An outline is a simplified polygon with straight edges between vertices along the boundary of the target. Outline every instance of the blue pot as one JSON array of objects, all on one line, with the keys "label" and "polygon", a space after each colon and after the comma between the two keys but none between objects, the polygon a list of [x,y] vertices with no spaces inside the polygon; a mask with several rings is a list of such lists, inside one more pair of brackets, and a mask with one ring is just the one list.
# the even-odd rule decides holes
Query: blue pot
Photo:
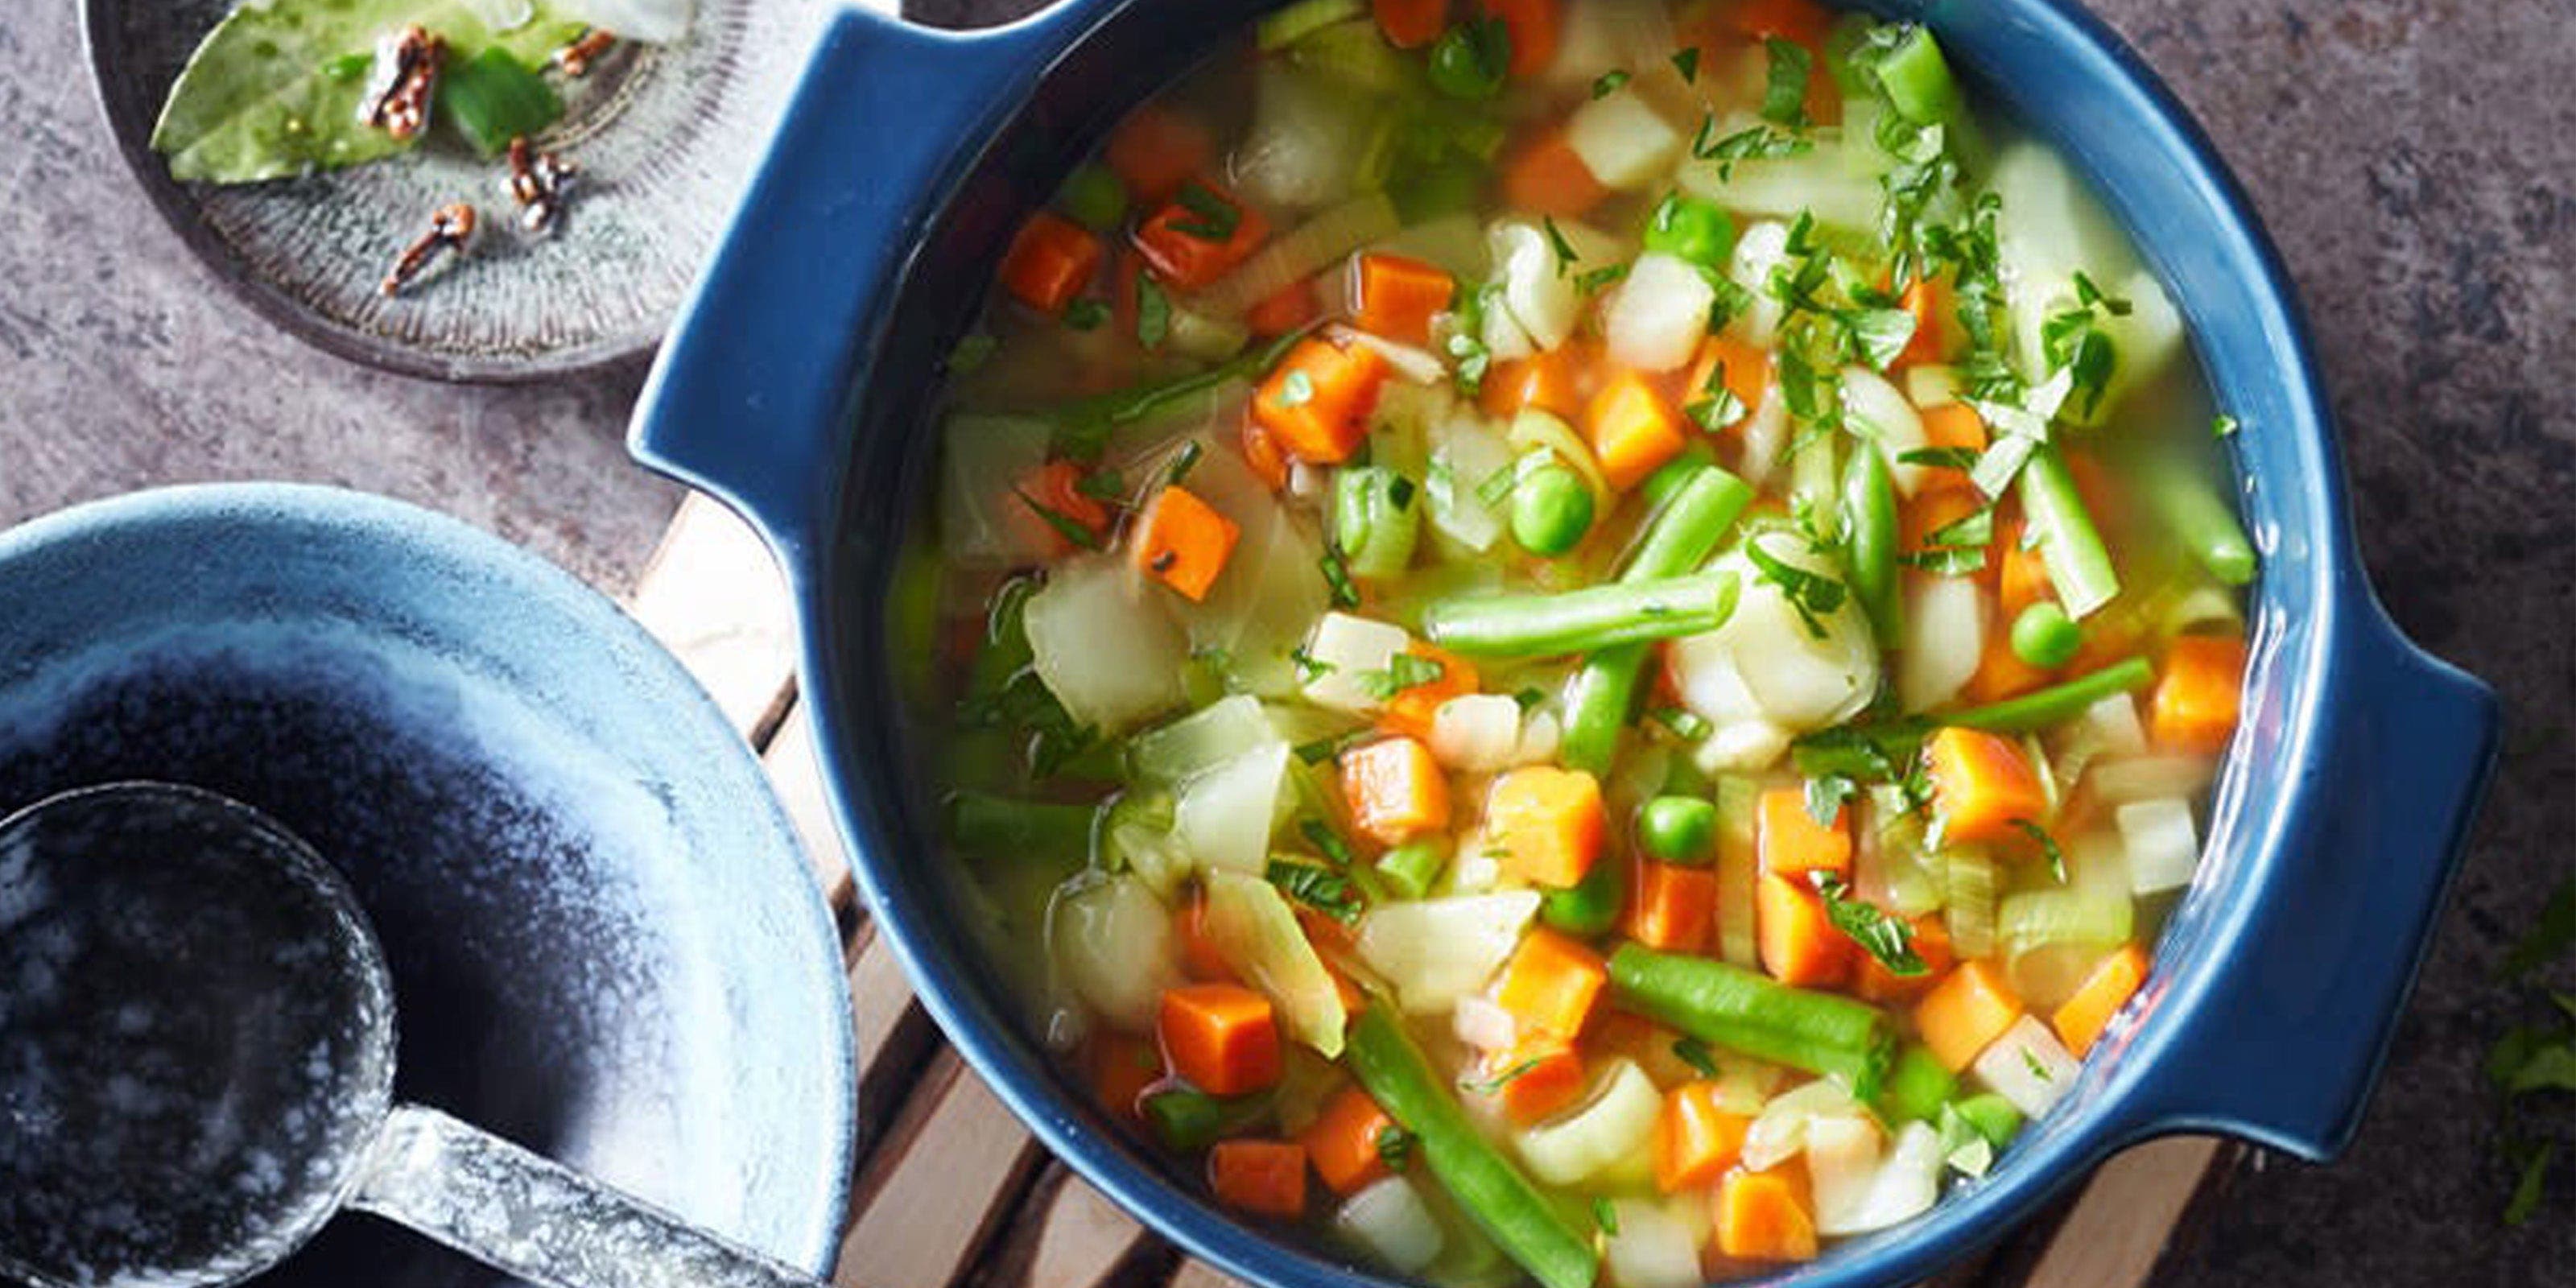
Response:
[{"label": "blue pot", "polygon": [[[2089,174],[2179,302],[2219,400],[2248,427],[2232,439],[2247,524],[2263,556],[2244,722],[2218,788],[2202,876],[2167,928],[2138,1024],[2099,1049],[2072,1095],[2017,1143],[1993,1174],[1911,1224],[1851,1243],[1772,1282],[1823,1285],[1908,1282],[1988,1241],[2117,1149],[2163,1133],[2220,1132],[2323,1161],[2353,1134],[2436,919],[2493,755],[2496,712],[2489,689],[2407,644],[2386,619],[2355,556],[2336,447],[2301,320],[2273,250],[2204,137],[2130,50],[2092,18],[2061,0],[1935,0],[1888,7],[1933,25],[1958,66]],[[1012,27],[971,34],[932,33],[850,11],[834,20],[724,246],[659,360],[631,437],[640,460],[728,501],[761,528],[792,579],[805,624],[804,682],[860,879],[934,1015],[1005,1101],[1084,1176],[1191,1251],[1256,1284],[1308,1288],[1354,1283],[1350,1267],[1232,1220],[1112,1129],[1034,1047],[958,924],[912,739],[899,664],[919,658],[889,609],[898,561],[923,555],[939,366],[979,303],[1007,237],[1107,124],[1265,6],[1255,0],[1071,0]]]},{"label": "blue pot", "polygon": [[[852,1033],[838,936],[794,836],[743,740],[674,660],[604,598],[534,557],[455,521],[393,502],[325,488],[255,485],[168,489],[77,507],[0,535],[0,815],[71,787],[143,777],[200,786],[250,803],[303,837],[347,876],[383,942],[397,995],[398,1098],[448,1111],[771,1254],[821,1271],[837,1252],[855,1136]],[[343,1215],[259,1285],[461,1288],[509,1278],[372,1218]]]}]

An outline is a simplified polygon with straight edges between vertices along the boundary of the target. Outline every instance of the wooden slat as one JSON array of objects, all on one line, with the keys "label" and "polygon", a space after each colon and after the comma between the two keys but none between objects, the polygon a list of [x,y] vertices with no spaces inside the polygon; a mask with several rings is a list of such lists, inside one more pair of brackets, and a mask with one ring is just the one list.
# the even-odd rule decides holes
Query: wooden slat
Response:
[{"label": "wooden slat", "polygon": [[862,1171],[853,1198],[856,1215],[842,1248],[833,1282],[846,1288],[949,1288],[970,1265],[1021,1193],[1041,1154],[1031,1137],[951,1050],[935,1056],[900,1117]]},{"label": "wooden slat", "polygon": [[918,1004],[893,950],[865,925],[853,943],[849,978],[858,1064],[857,1097],[862,1154],[864,1158],[916,1088],[917,1076],[930,1056],[942,1046],[935,1028]]},{"label": "wooden slat", "polygon": [[840,836],[814,745],[809,705],[798,698],[779,721],[763,757],[772,785],[814,868],[820,888],[844,928],[845,937],[854,932],[862,911],[858,908],[851,861]]},{"label": "wooden slat", "polygon": [[1158,1241],[1099,1192],[1059,1163],[1050,1163],[1019,1211],[1008,1236],[986,1269],[977,1276],[978,1288],[1103,1288]]},{"label": "wooden slat", "polygon": [[2196,1195],[2226,1168],[2236,1147],[2215,1138],[2185,1136],[2161,1139],[2132,1148],[2104,1164],[2086,1184],[2027,1272],[1993,1288],[2140,1288],[2168,1250]]},{"label": "wooden slat", "polygon": [[684,500],[629,601],[630,614],[682,659],[731,722],[759,747],[787,706],[787,681],[795,666],[797,639],[793,608],[784,580],[757,536],[736,516],[718,504],[695,494]]},{"label": "wooden slat", "polygon": [[1249,1288],[1242,1282],[1203,1262],[1193,1259],[1184,1259],[1170,1281],[1169,1288]]}]

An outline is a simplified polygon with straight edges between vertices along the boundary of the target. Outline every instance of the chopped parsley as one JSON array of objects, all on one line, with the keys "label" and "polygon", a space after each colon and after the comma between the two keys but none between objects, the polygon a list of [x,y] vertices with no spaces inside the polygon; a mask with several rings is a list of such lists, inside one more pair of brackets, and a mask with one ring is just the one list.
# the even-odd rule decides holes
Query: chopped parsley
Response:
[{"label": "chopped parsley", "polygon": [[1402,652],[1391,657],[1386,670],[1358,672],[1355,679],[1362,691],[1374,700],[1384,702],[1405,691],[1438,682],[1446,673],[1446,664],[1438,659]]},{"label": "chopped parsley", "polygon": [[1544,1057],[1530,1057],[1519,1062],[1490,1077],[1482,1079],[1462,1079],[1459,1084],[1461,1088],[1473,1093],[1490,1095],[1499,1091],[1535,1070],[1543,1061]]},{"label": "chopped parsley", "polygon": [[1328,586],[1331,603],[1338,608],[1353,608],[1359,606],[1361,600],[1350,573],[1343,553],[1337,544],[1327,542],[1318,563]]},{"label": "chopped parsley", "polygon": [[1075,484],[1076,493],[1114,505],[1123,505],[1127,498],[1127,489],[1122,475],[1116,470],[1102,469],[1083,475]]},{"label": "chopped parsley", "polygon": [[1339,866],[1347,868],[1353,861],[1353,855],[1347,843],[1325,823],[1310,817],[1299,820],[1299,829],[1302,836],[1330,861]]},{"label": "chopped parsley", "polygon": [[1062,318],[1066,325],[1078,331],[1090,331],[1096,329],[1110,318],[1110,309],[1100,300],[1087,298],[1075,301],[1066,308]]},{"label": "chopped parsley", "polygon": [[1203,458],[1205,449],[1198,439],[1187,439],[1181,444],[1165,474],[1165,480],[1168,485],[1177,486],[1183,482]]},{"label": "chopped parsley", "polygon": [[1750,411],[1725,383],[1726,368],[1723,362],[1714,363],[1701,392],[1703,396],[1686,404],[1684,413],[1701,428],[1714,432],[1743,418]]},{"label": "chopped parsley", "polygon": [[1625,70],[1613,70],[1603,74],[1594,81],[1591,88],[1591,97],[1596,100],[1605,98],[1627,84],[1631,78],[1631,74]]},{"label": "chopped parsley", "polygon": [[2049,832],[2036,823],[2026,819],[2015,819],[2010,821],[2012,826],[2030,837],[2041,849],[2046,859],[2053,879],[2061,886],[2068,881],[2068,872],[2062,848]]},{"label": "chopped parsley", "polygon": [[1219,243],[1228,242],[1239,229],[1242,216],[1240,209],[1201,184],[1194,182],[1183,185],[1174,201],[1194,218],[1172,220],[1169,224],[1171,231],[1205,241]]},{"label": "chopped parsley", "polygon": [[1857,794],[1857,784],[1849,777],[1838,774],[1825,774],[1808,777],[1804,782],[1803,801],[1806,812],[1819,827],[1833,828],[1841,817],[1845,804]]},{"label": "chopped parsley", "polygon": [[1418,1139],[1409,1131],[1392,1123],[1380,1127],[1372,1141],[1377,1157],[1391,1171],[1401,1172],[1406,1167]]},{"label": "chopped parsley", "polygon": [[2029,1048],[2023,1048],[2021,1054],[2025,1069],[2037,1080],[2043,1083],[2054,1082],[2054,1076],[2045,1064]]},{"label": "chopped parsley", "polygon": [[1291,648],[1288,657],[1298,670],[1301,683],[1310,683],[1332,673],[1337,669],[1334,664],[1316,657],[1301,644]]},{"label": "chopped parsley", "polygon": [[1813,885],[1822,902],[1831,924],[1894,974],[1901,977],[1918,977],[1928,972],[1928,966],[1912,946],[1912,929],[1906,922],[1869,903],[1851,897],[1847,884],[1829,872],[1820,870],[1812,875]]},{"label": "chopped parsley", "polygon": [[1265,878],[1287,897],[1346,924],[1356,921],[1361,913],[1360,900],[1349,877],[1317,865],[1274,859],[1266,865]]},{"label": "chopped parsley", "polygon": [[2240,422],[2234,416],[2222,413],[2213,418],[2212,426],[2213,436],[2221,440],[2235,435],[2241,428]]},{"label": "chopped parsley", "polygon": [[1704,717],[1681,707],[1658,707],[1649,713],[1649,718],[1685,741],[1697,741],[1708,736],[1714,731],[1711,725]]},{"label": "chopped parsley", "polygon": [[1139,273],[1136,286],[1137,298],[1136,337],[1140,345],[1147,350],[1158,350],[1168,338],[1171,320],[1171,310],[1168,297],[1149,275]]},{"label": "chopped parsley", "polygon": [[1669,59],[1686,83],[1695,83],[1699,65],[1700,51],[1698,47],[1692,46],[1676,51]]},{"label": "chopped parsley", "polygon": [[1577,275],[1575,282],[1578,292],[1585,296],[1593,296],[1604,288],[1624,278],[1630,269],[1627,264],[1614,264],[1585,271]]},{"label": "chopped parsley", "polygon": [[1754,564],[1761,579],[1778,587],[1811,636],[1820,640],[1828,635],[1820,616],[1840,610],[1848,591],[1840,581],[1796,567],[1769,553],[1758,540],[1744,542],[1747,558]]},{"label": "chopped parsley", "polygon": [[1764,119],[1791,128],[1803,128],[1809,122],[1804,106],[1813,58],[1806,49],[1786,39],[1773,35],[1764,40],[1768,62],[1765,89],[1759,113]]},{"label": "chopped parsley", "polygon": [[1713,1079],[1719,1076],[1720,1069],[1712,1048],[1702,1039],[1686,1035],[1675,1040],[1671,1046],[1672,1053],[1701,1076]]},{"label": "chopped parsley", "polygon": [[1563,277],[1570,266],[1579,258],[1575,250],[1551,216],[1543,216],[1542,225],[1554,255],[1556,276]]},{"label": "chopped parsley", "polygon": [[1704,117],[1691,145],[1691,154],[1697,160],[1718,162],[1721,180],[1731,180],[1733,165],[1738,161],[1779,159],[1803,155],[1811,151],[1814,145],[1811,139],[1767,125],[1758,125],[1721,137],[1715,136],[1716,121],[1713,115]]},{"label": "chopped parsley", "polygon": [[1101,539],[1089,526],[1032,497],[1024,490],[1014,489],[1015,495],[1063,539],[1081,549],[1096,551],[1102,549]]},{"label": "chopped parsley", "polygon": [[1899,454],[1898,463],[1934,468],[1945,468],[1964,472],[1973,469],[1979,457],[1979,451],[1969,447],[1948,446],[1911,449]]},{"label": "chopped parsley", "polygon": [[1615,1207],[1607,1196],[1596,1195],[1592,1200],[1591,1209],[1595,1224],[1605,1234],[1615,1237],[1621,1232]]}]

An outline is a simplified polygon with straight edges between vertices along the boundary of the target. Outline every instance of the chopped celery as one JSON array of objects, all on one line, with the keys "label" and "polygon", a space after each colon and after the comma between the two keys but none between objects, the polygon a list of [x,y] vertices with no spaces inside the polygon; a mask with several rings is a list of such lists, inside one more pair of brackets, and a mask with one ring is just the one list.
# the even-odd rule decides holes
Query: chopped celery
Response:
[{"label": "chopped celery", "polygon": [[1392,892],[1404,899],[1419,900],[1426,897],[1448,862],[1449,846],[1445,839],[1426,837],[1391,848],[1377,861],[1376,873]]},{"label": "chopped celery", "polygon": [[1360,0],[1297,0],[1261,18],[1256,27],[1257,46],[1264,51],[1278,50],[1299,42],[1311,34],[1328,27],[1367,15],[1369,7]]},{"label": "chopped celery", "polygon": [[1384,578],[1400,575],[1411,562],[1418,541],[1422,508],[1420,488],[1411,480],[1382,465],[1344,467],[1334,477],[1333,534],[1335,542],[1344,553],[1351,573],[1359,577]]},{"label": "chopped celery", "polygon": [[[1291,64],[1320,76],[1333,78],[1356,90],[1389,95],[1402,92],[1415,83],[1413,70],[1400,53],[1388,44],[1371,19],[1364,17],[1326,23],[1297,38],[1285,55]],[[1296,11],[1292,8],[1276,16],[1285,17]],[[1311,5],[1323,0],[1307,0]]]},{"label": "chopped celery", "polygon": [[1206,876],[1206,933],[1228,965],[1275,1003],[1284,1034],[1330,1059],[1342,1053],[1348,1017],[1335,984],[1280,891],[1263,878],[1219,870]]},{"label": "chopped celery", "polygon": [[1964,118],[1964,104],[1959,88],[1933,35],[1926,26],[1910,26],[1874,60],[1873,70],[1891,105],[1908,120],[1920,125],[1945,124]]},{"label": "chopped celery", "polygon": [[1573,1185],[1584,1181],[1629,1157],[1649,1151],[1663,1099],[1647,1075],[1627,1058],[1615,1058],[1594,1077],[1592,1087],[1581,1102],[1553,1118],[1522,1131],[1516,1142],[1521,1157],[1540,1180],[1557,1185]]}]

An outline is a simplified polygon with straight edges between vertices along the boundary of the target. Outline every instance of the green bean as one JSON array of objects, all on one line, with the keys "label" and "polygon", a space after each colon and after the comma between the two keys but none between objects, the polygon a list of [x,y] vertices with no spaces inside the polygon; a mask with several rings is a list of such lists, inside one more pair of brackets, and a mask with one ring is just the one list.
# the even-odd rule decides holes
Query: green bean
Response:
[{"label": "green bean", "polygon": [[1273,1096],[1268,1091],[1235,1097],[1216,1097],[1198,1091],[1174,1088],[1149,1094],[1138,1107],[1157,1140],[1175,1152],[1192,1153],[1208,1148],[1217,1141],[1256,1126],[1271,1115],[1275,1107]]},{"label": "green bean", "polygon": [[2111,600],[2119,591],[2118,575],[2062,456],[2051,446],[2043,445],[2034,450],[2020,473],[2020,491],[2026,519],[2062,604],[2070,615],[2080,620]]},{"label": "green bean", "polygon": [[1897,558],[1899,543],[1896,496],[1892,476],[1881,451],[1873,443],[1859,442],[1844,473],[1843,490],[1847,576],[1851,591],[1871,623],[1878,648],[1898,647],[1902,640],[1902,615],[1898,597]]},{"label": "green bean", "polygon": [[1580,938],[1592,938],[1606,933],[1616,924],[1626,894],[1626,863],[1606,857],[1593,863],[1576,885],[1546,892],[1538,915],[1547,926]]},{"label": "green bean", "polygon": [[2011,649],[2022,661],[2043,669],[2052,669],[2065,665],[2080,650],[2083,640],[2082,628],[2054,601],[2043,600],[2031,604],[2016,616],[2010,627],[2009,638]]},{"label": "green bean", "polygon": [[1511,527],[1515,540],[1530,553],[1550,558],[1575,548],[1591,530],[1595,515],[1593,496],[1587,482],[1571,468],[1550,462],[1527,471],[1516,482],[1512,497]]},{"label": "green bean", "polygon": [[1624,1007],[1702,1040],[1769,1061],[1846,1079],[1858,1097],[1873,1098],[1886,1066],[1892,1039],[1886,1016],[1874,1007],[1847,997],[1787,987],[1753,971],[1708,958],[1658,952],[1630,942],[1621,946],[1609,960],[1609,977]]},{"label": "green bean", "polygon": [[1952,1103],[1952,1108],[1997,1150],[2010,1143],[2022,1125],[2023,1117],[2017,1108],[1998,1093],[1988,1092],[1963,1098]]},{"label": "green bean", "polygon": [[1957,1078],[1920,1042],[1909,1042],[1902,1048],[1886,1076],[1876,1105],[1883,1117],[1892,1124],[1936,1118],[1942,1105],[1950,1100],[1957,1090]]},{"label": "green bean", "polygon": [[1906,119],[1921,126],[1955,121],[1963,111],[1960,91],[1942,53],[1928,28],[1916,25],[1875,59],[1873,69],[1892,106]]},{"label": "green bean", "polygon": [[1376,871],[1379,878],[1390,890],[1404,898],[1417,899],[1425,897],[1449,861],[1449,847],[1445,838],[1424,837],[1389,849],[1377,862]]},{"label": "green bean", "polygon": [[1376,1004],[1364,1009],[1351,1024],[1344,1061],[1362,1087],[1387,1115],[1412,1134],[1431,1173],[1471,1220],[1544,1288],[1591,1288],[1599,1270],[1599,1257],[1587,1232],[1577,1229],[1527,1176],[1478,1131],[1387,1006]]},{"label": "green bean", "polygon": [[1466,656],[1499,658],[1555,656],[1706,632],[1723,624],[1734,610],[1739,588],[1735,576],[1724,573],[1595,586],[1567,592],[1449,598],[1431,604],[1424,612],[1424,630],[1431,642]]},{"label": "green bean", "polygon": [[2156,460],[2142,470],[2147,497],[2177,541],[2220,582],[2234,587],[2249,583],[2255,574],[2258,559],[2232,508],[2207,476],[2179,461]]},{"label": "green bean", "polygon": [[1666,795],[1648,800],[1641,811],[1638,829],[1640,843],[1654,857],[1665,862],[1703,866],[1709,862],[1716,837],[1717,811],[1712,801],[1690,796]]},{"label": "green bean", "polygon": [[[1752,488],[1714,464],[1698,464],[1669,477],[1666,498],[1659,506],[1619,577],[1622,582],[1683,575],[1696,569],[1715,550],[1753,496]],[[1601,650],[1588,657],[1567,686],[1561,759],[1569,766],[1597,774],[1606,773],[1633,708],[1648,651],[1643,644],[1632,644]]]},{"label": "green bean", "polygon": [[2135,657],[2069,681],[2015,698],[1940,716],[1937,723],[1996,732],[2024,732],[2054,724],[2077,716],[2104,697],[2145,687],[2154,679],[2152,666],[2143,658]]}]

